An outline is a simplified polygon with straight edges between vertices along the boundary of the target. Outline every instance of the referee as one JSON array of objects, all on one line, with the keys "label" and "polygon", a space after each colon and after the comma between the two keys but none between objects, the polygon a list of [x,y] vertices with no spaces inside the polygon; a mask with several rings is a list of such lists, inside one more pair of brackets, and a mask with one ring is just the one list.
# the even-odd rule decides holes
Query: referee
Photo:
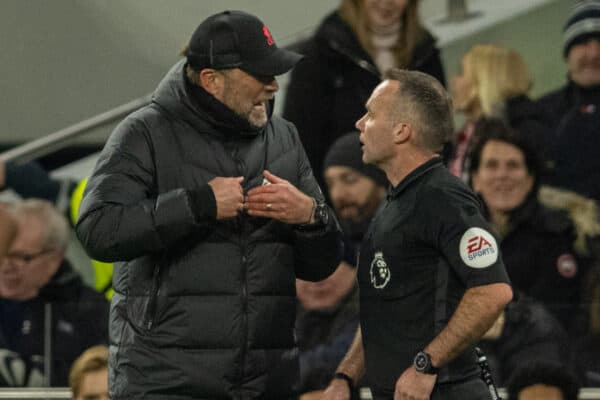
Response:
[{"label": "referee", "polygon": [[367,112],[356,124],[360,131],[364,162],[375,165],[384,171],[392,185],[387,200],[375,217],[361,245],[358,274],[360,290],[360,326],[354,341],[325,393],[324,400],[349,399],[349,387],[364,377],[376,400],[433,399],[481,400],[491,398],[486,385],[481,381],[473,346],[492,324],[513,296],[496,239],[482,215],[477,197],[444,167],[438,152],[452,132],[451,101],[443,88],[434,78],[419,72],[392,69],[372,94],[366,105]]}]

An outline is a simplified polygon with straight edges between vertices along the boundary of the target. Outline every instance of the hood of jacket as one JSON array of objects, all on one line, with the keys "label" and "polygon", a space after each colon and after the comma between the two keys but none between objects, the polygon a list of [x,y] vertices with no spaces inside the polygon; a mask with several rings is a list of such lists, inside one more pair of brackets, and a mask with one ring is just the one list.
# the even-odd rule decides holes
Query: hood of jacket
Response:
[{"label": "hood of jacket", "polygon": [[[159,84],[152,97],[152,102],[160,107],[175,118],[184,120],[200,132],[207,132],[228,137],[235,136],[257,136],[265,127],[259,128],[251,125],[248,121],[237,114],[202,88],[189,82],[185,74],[186,59],[182,59],[172,67]],[[268,103],[267,109],[269,121],[273,113],[274,99]]]}]

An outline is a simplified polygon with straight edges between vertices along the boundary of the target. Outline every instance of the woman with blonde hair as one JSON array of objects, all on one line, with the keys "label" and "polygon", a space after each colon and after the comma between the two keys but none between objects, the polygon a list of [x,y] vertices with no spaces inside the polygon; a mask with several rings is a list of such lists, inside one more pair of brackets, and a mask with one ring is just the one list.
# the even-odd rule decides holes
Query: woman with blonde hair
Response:
[{"label": "woman with blonde hair", "polygon": [[418,15],[419,0],[342,0],[339,7],[323,20],[312,37],[293,46],[295,50],[304,54],[306,58],[296,66],[292,72],[286,95],[283,116],[296,125],[315,174],[322,184],[321,170],[326,152],[335,139],[354,129],[354,124],[365,111],[365,104],[372,90],[380,83],[382,74],[394,67],[418,70],[432,75],[444,84],[445,80],[440,56],[433,37],[423,26]]},{"label": "woman with blonde hair", "polygon": [[544,129],[541,116],[527,95],[533,83],[532,75],[520,54],[512,49],[497,45],[475,45],[462,58],[462,72],[451,80],[451,87],[455,111],[464,114],[465,124],[456,137],[449,167],[454,174],[468,181],[469,153],[477,139],[473,135],[475,123],[482,117],[495,117],[503,119],[514,131],[535,141],[544,133]]}]

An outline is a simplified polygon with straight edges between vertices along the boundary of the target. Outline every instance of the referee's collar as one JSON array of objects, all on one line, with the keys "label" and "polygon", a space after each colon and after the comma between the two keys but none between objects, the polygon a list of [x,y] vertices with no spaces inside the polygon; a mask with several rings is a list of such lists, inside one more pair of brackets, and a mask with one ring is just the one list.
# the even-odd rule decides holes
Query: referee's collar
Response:
[{"label": "referee's collar", "polygon": [[420,165],[412,171],[395,187],[391,187],[388,197],[394,198],[398,196],[409,186],[416,180],[423,175],[434,168],[441,166],[443,166],[443,159],[441,156],[437,156]]}]

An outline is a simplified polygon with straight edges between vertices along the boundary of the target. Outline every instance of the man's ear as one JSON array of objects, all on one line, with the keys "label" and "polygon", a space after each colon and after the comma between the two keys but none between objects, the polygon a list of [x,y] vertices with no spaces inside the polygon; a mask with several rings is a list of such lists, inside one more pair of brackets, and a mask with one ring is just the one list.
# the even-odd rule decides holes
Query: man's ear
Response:
[{"label": "man's ear", "polygon": [[216,69],[206,68],[201,70],[199,74],[201,87],[209,93],[216,97],[217,97],[221,90],[222,84],[222,77]]},{"label": "man's ear", "polygon": [[411,137],[413,133],[412,127],[409,123],[405,122],[398,122],[392,127],[394,139],[394,143],[398,144],[407,142]]}]

